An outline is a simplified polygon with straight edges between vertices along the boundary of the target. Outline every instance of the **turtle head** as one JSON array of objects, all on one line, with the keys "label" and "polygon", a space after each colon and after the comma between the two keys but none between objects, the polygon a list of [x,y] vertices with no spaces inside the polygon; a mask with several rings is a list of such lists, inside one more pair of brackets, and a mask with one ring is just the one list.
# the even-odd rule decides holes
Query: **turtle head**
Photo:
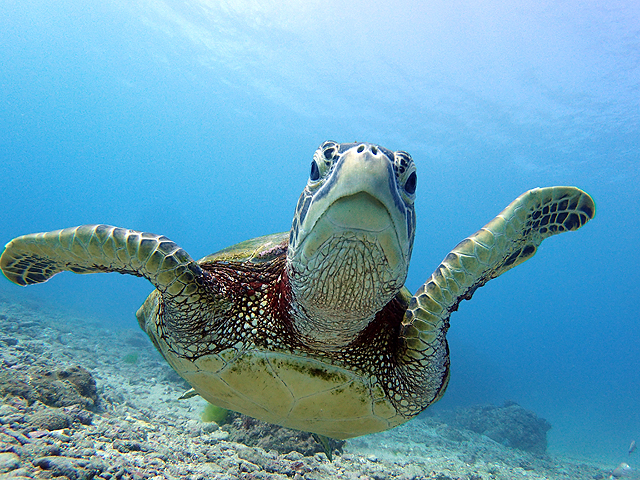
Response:
[{"label": "turtle head", "polygon": [[355,338],[404,285],[410,260],[415,230],[414,204],[417,176],[413,159],[405,152],[396,152],[368,143],[339,144],[329,141],[322,144],[314,154],[308,182],[298,201],[290,235],[287,259],[287,275],[291,285],[293,317],[303,337],[326,348],[344,346]]}]

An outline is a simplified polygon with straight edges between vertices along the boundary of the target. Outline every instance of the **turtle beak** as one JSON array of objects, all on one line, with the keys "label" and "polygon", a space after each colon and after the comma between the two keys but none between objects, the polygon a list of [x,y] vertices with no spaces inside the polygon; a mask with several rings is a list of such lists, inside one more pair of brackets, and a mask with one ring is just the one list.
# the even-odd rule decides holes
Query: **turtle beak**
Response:
[{"label": "turtle beak", "polygon": [[391,159],[380,149],[371,145],[361,144],[353,147],[344,153],[336,165],[330,177],[314,195],[303,222],[299,228],[298,244],[299,253],[308,259],[312,259],[319,247],[331,237],[353,235],[365,238],[369,241],[376,241],[383,249],[391,270],[407,272],[410,254],[410,242],[407,226],[407,207],[399,194]]}]

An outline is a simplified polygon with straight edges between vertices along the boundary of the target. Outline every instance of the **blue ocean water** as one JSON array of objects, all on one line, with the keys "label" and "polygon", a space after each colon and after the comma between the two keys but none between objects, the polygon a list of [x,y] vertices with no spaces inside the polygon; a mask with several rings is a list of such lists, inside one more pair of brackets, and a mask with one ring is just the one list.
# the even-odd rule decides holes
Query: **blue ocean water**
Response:
[{"label": "blue ocean water", "polygon": [[[534,186],[576,185],[593,195],[598,209],[595,220],[578,232],[552,238],[542,245],[535,258],[482,288],[454,314],[449,335],[452,361],[451,386],[438,408],[513,400],[551,421],[550,451],[612,462],[626,461],[640,469],[640,460],[626,457],[629,442],[640,439],[640,253],[640,114],[640,4],[629,1],[425,2],[405,0],[386,3],[288,0],[239,2],[217,0],[176,3],[159,0],[60,2],[6,0],[0,6],[0,164],[1,173],[0,243],[21,234],[89,223],[105,223],[167,235],[197,258],[250,237],[289,229],[295,203],[306,182],[312,153],[323,140],[367,141],[410,152],[418,165],[417,233],[408,286],[417,289],[454,245],[486,223],[519,194]],[[121,327],[135,327],[134,312],[152,288],[144,280],[113,274],[81,276],[65,273],[42,286],[22,289],[0,280],[0,292],[54,308],[70,309]]]}]

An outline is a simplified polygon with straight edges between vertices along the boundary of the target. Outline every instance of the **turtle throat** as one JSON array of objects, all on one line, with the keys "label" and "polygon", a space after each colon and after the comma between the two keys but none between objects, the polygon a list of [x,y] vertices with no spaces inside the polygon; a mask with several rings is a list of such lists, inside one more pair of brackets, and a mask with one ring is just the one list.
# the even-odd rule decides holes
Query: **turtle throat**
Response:
[{"label": "turtle throat", "polygon": [[397,293],[403,286],[406,275],[405,263],[389,256],[389,247],[384,245],[388,240],[385,233],[358,231],[343,231],[326,239],[319,245],[313,247],[310,257],[304,259],[294,258],[287,261],[287,275],[291,288],[291,302],[292,318],[303,342],[312,347],[327,349],[339,349],[351,343],[366,328],[376,315]]}]

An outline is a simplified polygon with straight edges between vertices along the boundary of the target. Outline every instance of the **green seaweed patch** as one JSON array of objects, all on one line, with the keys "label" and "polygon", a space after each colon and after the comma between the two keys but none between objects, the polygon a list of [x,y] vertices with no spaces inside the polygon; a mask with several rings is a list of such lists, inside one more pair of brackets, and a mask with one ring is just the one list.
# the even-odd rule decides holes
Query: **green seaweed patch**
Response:
[{"label": "green seaweed patch", "polygon": [[136,364],[139,358],[139,354],[136,352],[132,353],[130,353],[125,355],[122,359],[123,362],[131,365]]},{"label": "green seaweed patch", "polygon": [[281,363],[284,367],[313,378],[319,378],[327,382],[338,383],[345,383],[348,379],[343,373],[336,371],[332,371],[328,369],[311,366],[293,361],[282,361]]},{"label": "green seaweed patch", "polygon": [[201,416],[202,421],[206,423],[214,422],[219,425],[225,424],[227,419],[229,415],[229,410],[218,406],[208,403],[205,407]]}]

